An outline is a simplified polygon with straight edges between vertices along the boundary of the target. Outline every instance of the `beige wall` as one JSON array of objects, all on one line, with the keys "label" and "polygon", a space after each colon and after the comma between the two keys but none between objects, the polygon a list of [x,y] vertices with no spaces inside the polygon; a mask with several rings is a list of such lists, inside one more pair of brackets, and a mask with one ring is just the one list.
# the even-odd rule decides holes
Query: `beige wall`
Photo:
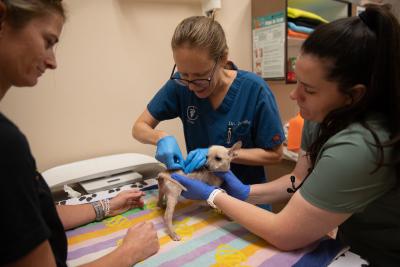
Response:
[{"label": "beige wall", "polygon": [[[35,88],[11,88],[1,104],[1,111],[14,121],[28,137],[40,171],[65,163],[98,156],[126,152],[135,152],[154,155],[155,150],[153,146],[140,144],[131,137],[131,127],[134,120],[144,109],[147,103],[169,76],[173,63],[169,42],[176,25],[185,17],[201,14],[200,0],[142,0],[65,0],[70,14],[57,49],[58,67],[56,71],[48,71]],[[222,8],[216,16],[226,31],[231,59],[243,69],[251,70],[251,57],[250,0],[222,0]],[[178,137],[180,144],[184,147],[183,135],[180,121],[176,120],[164,122],[159,126]]]}]

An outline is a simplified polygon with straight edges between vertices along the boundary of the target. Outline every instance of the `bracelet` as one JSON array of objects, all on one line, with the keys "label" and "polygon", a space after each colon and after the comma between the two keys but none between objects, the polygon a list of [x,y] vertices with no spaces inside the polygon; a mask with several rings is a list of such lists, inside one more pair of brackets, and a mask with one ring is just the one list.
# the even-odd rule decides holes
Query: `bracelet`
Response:
[{"label": "bracelet", "polygon": [[93,206],[96,216],[95,220],[97,221],[101,221],[105,216],[105,212],[100,201],[96,201],[96,202],[89,203]]},{"label": "bracelet", "polygon": [[107,217],[110,213],[110,201],[107,197],[107,199],[101,201],[102,203],[102,204],[104,211],[104,216]]},{"label": "bracelet", "polygon": [[214,204],[214,200],[217,194],[221,193],[225,193],[226,191],[222,189],[218,188],[219,189],[214,189],[210,195],[209,196],[207,200],[207,202],[212,208],[216,209],[218,207]]}]

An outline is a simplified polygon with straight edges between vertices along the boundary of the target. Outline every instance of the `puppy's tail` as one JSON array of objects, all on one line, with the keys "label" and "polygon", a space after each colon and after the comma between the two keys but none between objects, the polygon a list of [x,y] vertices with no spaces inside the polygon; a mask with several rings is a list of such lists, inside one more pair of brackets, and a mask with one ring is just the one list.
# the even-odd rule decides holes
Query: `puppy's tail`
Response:
[{"label": "puppy's tail", "polygon": [[180,183],[172,178],[169,173],[161,172],[160,172],[157,177],[157,179],[163,179],[165,182],[166,180],[171,182],[175,184],[179,187],[184,191],[187,191],[187,188],[185,187]]}]

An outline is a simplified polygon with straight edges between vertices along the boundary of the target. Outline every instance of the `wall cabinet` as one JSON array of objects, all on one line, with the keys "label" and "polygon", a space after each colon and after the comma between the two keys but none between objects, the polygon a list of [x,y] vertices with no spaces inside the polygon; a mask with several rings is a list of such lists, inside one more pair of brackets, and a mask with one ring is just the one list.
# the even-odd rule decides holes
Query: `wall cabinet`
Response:
[{"label": "wall cabinet", "polygon": [[293,75],[293,68],[295,61],[305,37],[299,34],[300,38],[291,36],[296,35],[288,29],[288,7],[299,9],[316,14],[328,21],[353,15],[352,3],[342,0],[276,0],[272,1],[258,0],[252,0],[252,23],[253,45],[253,71],[267,80],[279,80],[289,82],[295,82],[295,78]]}]

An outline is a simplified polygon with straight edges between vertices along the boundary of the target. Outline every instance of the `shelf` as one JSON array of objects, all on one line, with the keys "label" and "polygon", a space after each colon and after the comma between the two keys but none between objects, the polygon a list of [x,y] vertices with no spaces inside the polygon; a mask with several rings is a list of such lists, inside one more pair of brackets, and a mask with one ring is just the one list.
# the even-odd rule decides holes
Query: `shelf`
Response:
[{"label": "shelf", "polygon": [[314,0],[288,0],[288,6],[291,7],[301,9],[318,14],[319,15],[329,21],[332,21],[340,18],[349,17],[349,11],[348,7],[349,3],[340,1]]},{"label": "shelf", "polygon": [[[287,27],[287,20],[285,17],[283,28],[280,19],[282,15],[287,16],[287,7],[291,7],[311,12],[318,15],[327,20],[330,21],[351,16],[352,9],[352,5],[349,1],[341,0],[277,0],[273,1],[257,0],[252,0],[252,16],[253,38],[253,70],[266,80],[285,80],[286,84],[294,81],[293,72],[294,59],[298,56],[302,45],[305,39],[298,38],[289,36],[285,36]],[[278,41],[283,36],[284,40],[282,41],[283,45]],[[282,61],[277,61],[281,56],[285,59]],[[282,76],[282,66],[284,69]]]}]

